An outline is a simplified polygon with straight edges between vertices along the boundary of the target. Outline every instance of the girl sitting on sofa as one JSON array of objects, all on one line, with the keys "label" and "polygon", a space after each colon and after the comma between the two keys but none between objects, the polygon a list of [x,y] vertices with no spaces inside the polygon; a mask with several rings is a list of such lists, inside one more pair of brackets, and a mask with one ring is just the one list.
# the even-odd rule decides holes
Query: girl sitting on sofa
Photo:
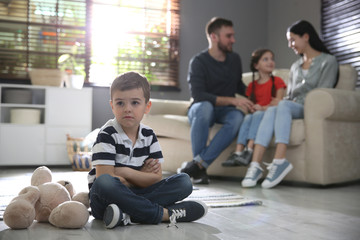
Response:
[{"label": "girl sitting on sofa", "polygon": [[[246,91],[246,96],[248,96],[251,101],[255,103],[254,107],[255,111],[246,115],[244,120],[239,130],[235,152],[232,153],[226,161],[221,164],[225,167],[240,166],[246,166],[250,163],[254,146],[254,142],[259,125],[263,117],[265,110],[270,106],[275,106],[284,97],[286,85],[280,77],[273,76],[272,73],[275,67],[274,55],[272,51],[268,49],[258,49],[252,53],[250,68],[252,72],[252,81],[249,85]],[[258,72],[258,79],[255,80],[255,72]]]},{"label": "girl sitting on sofa", "polygon": [[289,27],[286,34],[290,48],[292,48],[296,54],[300,55],[300,59],[293,63],[291,67],[287,91],[287,100],[281,100],[277,106],[272,106],[267,109],[260,124],[255,140],[255,145],[251,163],[242,182],[242,187],[254,187],[262,176],[263,170],[260,165],[263,155],[271,140],[274,132],[276,146],[274,160],[266,167],[269,171],[267,177],[262,183],[262,188],[271,188],[275,186],[292,170],[293,166],[286,158],[287,145],[289,142],[292,119],[300,119],[304,118],[304,101],[307,94],[312,90],[316,88],[332,88],[336,85],[338,69],[338,64],[335,57],[329,53],[328,49],[323,44],[313,26],[308,21],[300,20]]}]

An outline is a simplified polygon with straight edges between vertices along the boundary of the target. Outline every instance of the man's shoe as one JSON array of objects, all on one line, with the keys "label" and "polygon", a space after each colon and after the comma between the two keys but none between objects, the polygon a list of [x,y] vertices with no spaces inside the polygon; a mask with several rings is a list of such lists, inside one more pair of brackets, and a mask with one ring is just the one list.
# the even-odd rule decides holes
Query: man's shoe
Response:
[{"label": "man's shoe", "polygon": [[208,208],[205,203],[204,203],[200,201],[184,201],[175,204],[171,206],[167,207],[169,215],[170,222],[169,226],[176,226],[177,221],[178,222],[190,222],[195,221],[206,215]]},{"label": "man's shoe", "polygon": [[131,224],[130,217],[130,216],[122,212],[122,210],[120,210],[116,204],[110,204],[105,210],[103,218],[103,222],[105,223],[105,227],[109,229],[113,228],[117,226],[124,226],[129,224],[130,222]]},{"label": "man's shoe", "polygon": [[266,168],[270,171],[269,172],[266,178],[263,182],[261,186],[264,188],[271,188],[275,186],[280,183],[283,178],[292,170],[293,166],[289,161],[285,160],[282,164],[277,164],[273,162]]},{"label": "man's shoe", "polygon": [[201,169],[200,168],[198,172],[195,176],[194,174],[193,180],[193,183],[196,184],[209,184],[210,181],[205,168]]},{"label": "man's shoe", "polygon": [[257,182],[262,176],[263,169],[260,167],[254,164],[250,164],[250,166],[248,169],[245,177],[241,183],[242,185],[242,187],[252,187],[256,186]]},{"label": "man's shoe", "polygon": [[197,163],[193,160],[194,161],[187,162],[184,168],[180,169],[180,172],[185,173],[187,173],[190,177],[194,177],[194,178],[199,174],[200,168]]}]

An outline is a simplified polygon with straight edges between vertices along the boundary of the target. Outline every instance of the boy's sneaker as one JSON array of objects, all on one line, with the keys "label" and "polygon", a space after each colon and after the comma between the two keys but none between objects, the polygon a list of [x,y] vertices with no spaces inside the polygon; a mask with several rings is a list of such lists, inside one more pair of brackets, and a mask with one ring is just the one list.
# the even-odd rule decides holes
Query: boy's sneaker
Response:
[{"label": "boy's sneaker", "polygon": [[263,182],[261,186],[264,188],[271,188],[275,186],[292,170],[293,166],[290,162],[285,159],[283,163],[282,164],[278,164],[274,162],[273,162],[266,168],[270,171],[269,172],[266,178]]},{"label": "boy's sneaker", "polygon": [[248,169],[246,174],[245,177],[241,183],[242,185],[242,187],[252,187],[256,186],[257,182],[262,176],[263,169],[257,164],[251,163],[249,168]]},{"label": "boy's sneaker", "polygon": [[204,203],[200,201],[184,201],[175,204],[171,206],[167,207],[169,215],[170,222],[169,226],[176,226],[177,221],[178,222],[191,222],[199,219],[205,215],[206,215],[208,208],[205,203]]},{"label": "boy's sneaker", "polygon": [[103,218],[103,222],[105,223],[105,227],[109,229],[113,228],[117,226],[124,226],[130,223],[131,223],[130,218],[130,216],[122,212],[122,210],[120,210],[116,204],[110,204],[105,210]]}]

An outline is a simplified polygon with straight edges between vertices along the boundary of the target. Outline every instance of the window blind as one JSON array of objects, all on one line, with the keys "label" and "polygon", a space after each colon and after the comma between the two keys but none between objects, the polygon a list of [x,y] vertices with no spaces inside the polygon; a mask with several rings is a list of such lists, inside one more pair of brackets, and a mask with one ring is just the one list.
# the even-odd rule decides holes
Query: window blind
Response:
[{"label": "window blind", "polygon": [[75,55],[76,61],[86,72],[86,81],[96,84],[105,85],[112,81],[117,75],[126,71],[136,71],[145,75],[152,85],[169,86],[178,87],[179,46],[179,31],[180,25],[179,0],[39,0],[0,0],[0,80],[9,80],[15,83],[19,80],[29,81],[28,69],[35,68],[58,68],[58,58],[63,54],[71,53],[74,45],[78,45],[77,51]]},{"label": "window blind", "polygon": [[86,27],[86,0],[22,0],[4,0],[0,2],[0,78],[5,79],[16,80],[29,79],[27,70],[33,68],[58,68],[57,60],[61,54],[70,53],[73,45],[78,44],[78,50],[75,56],[78,63],[84,66],[86,57],[85,51]]},{"label": "window blind", "polygon": [[340,64],[350,64],[358,71],[358,79],[356,87],[360,89],[360,1],[346,0],[322,0],[322,31],[324,42],[332,54],[334,54],[338,60]]}]

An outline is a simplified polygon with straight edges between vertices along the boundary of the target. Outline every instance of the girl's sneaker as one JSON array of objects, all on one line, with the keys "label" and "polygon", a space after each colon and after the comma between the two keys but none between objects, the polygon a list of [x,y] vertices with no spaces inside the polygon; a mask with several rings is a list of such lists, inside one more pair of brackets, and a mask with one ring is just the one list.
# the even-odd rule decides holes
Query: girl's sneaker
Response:
[{"label": "girl's sneaker", "polygon": [[118,208],[119,207],[115,204],[110,204],[105,210],[103,218],[103,222],[105,223],[105,227],[110,229],[115,227],[118,226],[124,226],[131,223],[130,218],[130,216],[122,212],[122,210]]},{"label": "girl's sneaker", "polygon": [[253,162],[250,165],[250,167],[248,169],[245,177],[241,183],[242,185],[242,187],[252,187],[256,186],[257,182],[262,176],[263,169],[257,164]]}]

